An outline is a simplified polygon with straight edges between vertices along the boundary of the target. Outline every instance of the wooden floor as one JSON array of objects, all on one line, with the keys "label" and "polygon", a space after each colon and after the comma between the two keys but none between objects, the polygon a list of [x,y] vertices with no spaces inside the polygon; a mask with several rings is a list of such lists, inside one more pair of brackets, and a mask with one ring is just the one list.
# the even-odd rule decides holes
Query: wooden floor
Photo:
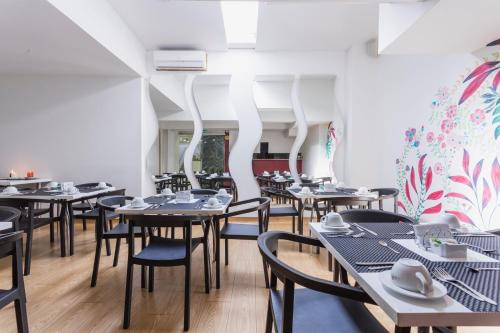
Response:
[{"label": "wooden floor", "polygon": [[[122,252],[118,267],[112,268],[112,257],[103,256],[97,286],[90,289],[90,278],[95,246],[92,224],[85,233],[77,223],[75,256],[60,258],[58,243],[50,246],[47,228],[36,230],[35,235],[31,275],[25,278],[27,293],[30,332],[117,332],[122,330],[126,258],[126,247],[122,245]],[[193,284],[191,312],[191,332],[263,332],[266,317],[267,293],[264,284],[261,259],[255,241],[230,241],[230,264],[226,267],[222,266],[222,285],[220,290],[212,289],[209,295],[204,293],[201,247],[194,253],[192,278]],[[135,272],[131,328],[127,332],[183,332],[183,268],[164,268],[155,270],[155,290],[152,294],[140,288],[138,267]],[[308,249],[300,254],[293,245],[285,244],[280,250],[280,257],[293,266],[311,274],[330,279],[331,273],[327,271],[326,254],[322,251],[321,255],[312,254]],[[16,332],[13,305],[0,310],[0,332]],[[10,260],[2,260],[0,268],[0,287],[9,287],[10,277]],[[392,321],[377,307],[370,308],[391,332],[393,328]],[[499,328],[461,328],[458,332],[499,332]],[[290,230],[290,224],[282,220],[273,220],[271,229]]]}]

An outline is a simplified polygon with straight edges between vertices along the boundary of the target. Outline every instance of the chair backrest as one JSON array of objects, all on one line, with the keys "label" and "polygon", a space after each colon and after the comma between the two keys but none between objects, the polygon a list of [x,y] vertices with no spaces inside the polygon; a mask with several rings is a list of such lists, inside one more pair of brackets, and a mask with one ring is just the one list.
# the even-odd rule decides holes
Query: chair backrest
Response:
[{"label": "chair backrest", "polygon": [[219,192],[217,190],[209,189],[191,189],[191,194],[196,195],[215,195]]},{"label": "chair backrest", "polygon": [[101,208],[107,211],[115,211],[116,208],[125,205],[127,201],[129,201],[133,200],[133,196],[115,195],[107,195],[97,199],[97,207]]},{"label": "chair backrest", "polygon": [[398,208],[397,204],[399,193],[399,189],[395,188],[375,188],[370,190],[370,191],[374,192],[378,192],[379,198],[378,196],[378,201],[379,209],[383,211],[383,200],[392,199],[394,199],[393,205],[393,209],[394,213],[398,213]]},{"label": "chair backrest", "polygon": [[[75,187],[80,188],[86,188],[97,187],[99,183],[97,182],[93,182],[91,183],[86,183],[75,185]],[[109,187],[112,187],[112,184],[108,183],[105,184]]]},{"label": "chair backrest", "polygon": [[271,268],[270,288],[276,290],[277,288],[277,279],[283,282],[283,313],[281,326],[283,332],[292,332],[293,318],[294,290],[296,283],[310,289],[362,302],[374,303],[372,299],[361,289],[347,285],[325,280],[305,274],[290,266],[278,258],[278,245],[279,239],[307,245],[324,247],[317,239],[281,231],[272,231],[261,234],[257,240],[259,250],[265,262]]},{"label": "chair backrest", "polygon": [[412,223],[416,223],[414,220],[407,216],[384,211],[379,210],[365,209],[354,209],[350,210],[346,210],[339,213],[344,221],[349,223],[378,222],[391,222],[395,223],[402,222]]},{"label": "chair backrest", "polygon": [[0,234],[0,258],[4,258],[5,257],[13,254],[13,250],[15,249],[15,242],[22,239],[23,232],[21,231],[16,231],[5,234]]},{"label": "chair backrest", "polygon": [[[258,212],[259,234],[267,231],[269,220],[269,215],[271,199],[267,197],[259,197],[242,201],[234,202],[229,205],[231,211],[227,213],[215,216],[213,218],[222,219],[226,219],[226,223],[228,218],[254,212]],[[231,210],[235,207],[240,208],[236,210]]]},{"label": "chair backrest", "polygon": [[21,215],[21,211],[19,209],[12,207],[4,206],[0,206],[0,221],[3,222],[9,222],[16,223],[19,219]]}]

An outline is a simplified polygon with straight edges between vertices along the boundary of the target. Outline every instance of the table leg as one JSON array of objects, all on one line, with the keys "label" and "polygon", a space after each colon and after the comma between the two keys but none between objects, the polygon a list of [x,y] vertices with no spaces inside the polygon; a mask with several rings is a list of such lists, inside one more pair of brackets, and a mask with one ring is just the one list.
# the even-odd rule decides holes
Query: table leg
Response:
[{"label": "table leg", "polygon": [[65,233],[66,233],[65,227],[66,221],[66,203],[62,202],[60,205],[59,223],[60,235],[60,239],[61,257],[65,257],[66,255],[66,237]]},{"label": "table leg", "polygon": [[215,237],[216,235],[215,244],[215,249],[216,279],[216,289],[220,289],[220,223],[219,219],[215,219]]},{"label": "table leg", "polygon": [[74,253],[74,218],[73,213],[72,204],[70,201],[67,205],[68,214],[69,218],[68,220],[69,234],[69,251],[71,257]]},{"label": "table leg", "polygon": [[[301,199],[299,199],[298,202],[298,209],[299,213],[298,220],[298,229],[299,235],[303,235],[303,203]],[[299,251],[302,252],[302,244],[299,244]]]},{"label": "table leg", "polygon": [[430,327],[418,327],[417,332],[420,333],[430,333]]}]

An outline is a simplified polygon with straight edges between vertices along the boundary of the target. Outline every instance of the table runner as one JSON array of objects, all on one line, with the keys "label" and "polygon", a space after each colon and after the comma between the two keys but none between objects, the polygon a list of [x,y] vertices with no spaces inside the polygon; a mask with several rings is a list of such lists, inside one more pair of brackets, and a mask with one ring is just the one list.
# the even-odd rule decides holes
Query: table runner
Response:
[{"label": "table runner", "polygon": [[[454,277],[494,300],[500,304],[500,271],[487,271],[476,273],[471,272],[465,265],[477,267],[500,267],[500,262],[496,263],[432,262],[391,240],[399,238],[413,238],[413,235],[403,235],[391,236],[390,232],[405,232],[411,229],[411,225],[406,223],[359,223],[359,224],[376,232],[378,237],[368,233],[362,238],[328,237],[328,231],[320,234],[327,240],[358,273],[374,273],[365,266],[356,265],[355,262],[364,261],[396,261],[401,258],[412,258],[420,261],[431,271],[437,267],[443,267]],[[448,295],[472,311],[477,312],[500,312],[500,305],[495,306],[475,299],[448,283],[442,283],[447,287]],[[487,248],[500,248],[500,237],[457,237],[459,241]],[[380,239],[384,239],[389,245],[401,253],[399,255],[377,243]],[[500,254],[485,254],[499,260]],[[352,226],[355,231],[358,229]]]}]

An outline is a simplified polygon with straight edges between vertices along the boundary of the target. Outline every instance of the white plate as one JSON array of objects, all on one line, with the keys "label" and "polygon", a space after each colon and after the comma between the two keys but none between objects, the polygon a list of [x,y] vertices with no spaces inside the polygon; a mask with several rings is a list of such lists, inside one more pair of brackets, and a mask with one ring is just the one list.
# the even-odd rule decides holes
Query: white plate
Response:
[{"label": "white plate", "polygon": [[211,206],[207,204],[205,204],[204,203],[203,208],[210,209],[219,209],[223,207],[223,205],[221,204],[215,206]]},{"label": "white plate", "polygon": [[331,229],[335,230],[342,229],[348,229],[350,228],[350,224],[343,222],[344,223],[340,226],[330,226],[325,224],[327,223],[321,222],[321,226],[326,229]]},{"label": "white plate", "polygon": [[439,299],[447,295],[447,288],[441,283],[439,281],[433,280],[433,291],[426,295],[422,294],[418,292],[415,292],[400,288],[393,283],[390,270],[389,270],[379,273],[380,280],[385,288],[398,294],[412,298],[426,300],[434,300]]}]

